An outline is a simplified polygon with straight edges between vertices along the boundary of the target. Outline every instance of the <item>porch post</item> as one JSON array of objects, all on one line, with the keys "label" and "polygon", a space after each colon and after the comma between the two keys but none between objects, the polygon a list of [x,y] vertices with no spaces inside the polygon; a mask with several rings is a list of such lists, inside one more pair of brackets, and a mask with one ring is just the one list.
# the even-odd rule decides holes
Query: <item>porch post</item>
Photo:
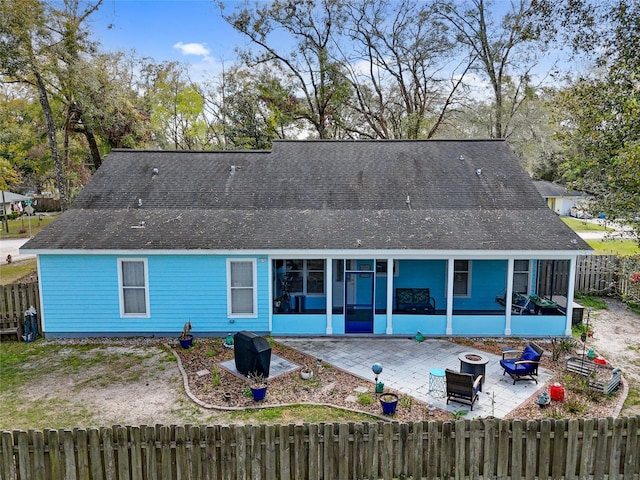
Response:
[{"label": "porch post", "polygon": [[325,310],[327,322],[326,325],[326,334],[331,336],[332,332],[332,307],[333,303],[332,299],[333,295],[333,287],[334,283],[333,278],[333,258],[328,258],[325,260],[326,264],[326,303]]},{"label": "porch post", "polygon": [[572,333],[573,304],[573,300],[575,292],[575,282],[577,262],[577,257],[573,256],[570,260],[570,265],[568,277],[567,295],[566,306],[566,320],[565,335],[569,337]]},{"label": "porch post", "polygon": [[386,334],[391,335],[393,332],[393,297],[394,275],[394,258],[387,258],[387,303],[386,307],[387,317]]},{"label": "porch post", "polygon": [[276,281],[273,274],[273,262],[272,258],[268,256],[265,260],[268,262],[267,269],[267,273],[269,281],[268,284],[268,300],[269,298],[268,307],[268,331],[272,332],[273,327],[274,301],[274,285]]},{"label": "porch post", "polygon": [[513,257],[508,259],[507,282],[505,292],[505,320],[506,318],[505,332],[504,333],[506,336],[511,335],[511,325],[512,309],[513,287],[514,265],[514,261]]},{"label": "porch post", "polygon": [[447,320],[446,335],[452,335],[453,332],[452,327],[453,296],[454,292],[454,259],[450,257],[447,261],[447,303]]}]

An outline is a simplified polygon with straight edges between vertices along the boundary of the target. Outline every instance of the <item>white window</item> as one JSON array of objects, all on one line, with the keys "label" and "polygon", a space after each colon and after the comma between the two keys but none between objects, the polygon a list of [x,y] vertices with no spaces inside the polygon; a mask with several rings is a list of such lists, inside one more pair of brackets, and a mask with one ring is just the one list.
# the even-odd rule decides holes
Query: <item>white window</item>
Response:
[{"label": "white window", "polygon": [[513,286],[513,293],[528,294],[529,290],[529,260],[515,260],[514,263]]},{"label": "white window", "polygon": [[120,300],[120,313],[121,317],[132,317],[149,318],[149,312],[148,271],[146,259],[119,259],[118,264],[119,292]]},{"label": "white window", "polygon": [[470,296],[470,264],[469,260],[454,260],[454,296],[462,297],[466,297]]},{"label": "white window", "polygon": [[255,286],[256,284],[256,264],[254,259],[245,259],[239,260],[227,259],[227,266],[228,304],[228,317],[257,317],[257,294]]}]

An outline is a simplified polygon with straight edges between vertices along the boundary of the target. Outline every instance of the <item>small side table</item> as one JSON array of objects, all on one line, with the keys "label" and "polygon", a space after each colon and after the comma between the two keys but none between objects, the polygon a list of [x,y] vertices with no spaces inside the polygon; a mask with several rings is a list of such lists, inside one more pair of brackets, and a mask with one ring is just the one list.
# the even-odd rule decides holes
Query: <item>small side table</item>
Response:
[{"label": "small side table", "polygon": [[446,392],[445,383],[445,371],[442,369],[430,369],[429,374],[429,393],[436,396],[444,397]]}]

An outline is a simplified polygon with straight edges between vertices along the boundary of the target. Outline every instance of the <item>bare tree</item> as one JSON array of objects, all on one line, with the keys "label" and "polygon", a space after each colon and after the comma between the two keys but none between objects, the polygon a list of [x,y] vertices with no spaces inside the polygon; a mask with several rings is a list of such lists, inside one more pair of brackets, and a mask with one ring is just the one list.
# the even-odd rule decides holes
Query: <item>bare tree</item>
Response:
[{"label": "bare tree", "polygon": [[394,1],[386,0],[365,0],[349,4],[343,31],[349,42],[337,42],[350,47],[341,49],[343,61],[348,68],[354,89],[353,107],[361,116],[369,131],[363,135],[381,138],[431,138],[445,119],[448,110],[455,101],[456,93],[471,62],[463,60],[462,67],[463,73],[456,75],[453,60],[457,50],[440,18],[431,5],[411,0]]},{"label": "bare tree", "polygon": [[[490,0],[470,0],[463,2],[451,0],[438,0],[435,4],[440,16],[456,33],[457,41],[466,47],[476,60],[473,70],[490,82],[493,98],[493,107],[491,111],[491,125],[490,136],[494,138],[505,138],[509,131],[509,122],[523,103],[526,98],[531,78],[531,70],[538,60],[538,54],[544,50],[547,44],[544,40],[545,25],[541,21],[539,13],[531,0],[514,0],[510,2],[508,10],[499,20],[495,14],[496,10]],[[505,87],[508,83],[510,88],[508,99]]]}]

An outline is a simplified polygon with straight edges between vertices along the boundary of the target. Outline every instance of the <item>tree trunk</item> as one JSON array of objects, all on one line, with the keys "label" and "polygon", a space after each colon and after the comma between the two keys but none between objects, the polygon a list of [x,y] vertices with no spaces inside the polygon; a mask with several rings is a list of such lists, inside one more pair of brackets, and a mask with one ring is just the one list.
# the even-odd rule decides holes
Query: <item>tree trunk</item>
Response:
[{"label": "tree trunk", "polygon": [[93,133],[85,127],[83,132],[87,140],[89,146],[94,167],[97,170],[101,165],[101,157],[97,142]]},{"label": "tree trunk", "polygon": [[34,68],[34,73],[36,80],[39,93],[39,99],[46,122],[47,134],[54,166],[54,172],[56,184],[59,192],[61,210],[66,210],[68,204],[68,200],[66,192],[65,174],[64,167],[60,158],[56,133],[56,129],[53,114],[49,102],[44,82],[38,71]]}]

